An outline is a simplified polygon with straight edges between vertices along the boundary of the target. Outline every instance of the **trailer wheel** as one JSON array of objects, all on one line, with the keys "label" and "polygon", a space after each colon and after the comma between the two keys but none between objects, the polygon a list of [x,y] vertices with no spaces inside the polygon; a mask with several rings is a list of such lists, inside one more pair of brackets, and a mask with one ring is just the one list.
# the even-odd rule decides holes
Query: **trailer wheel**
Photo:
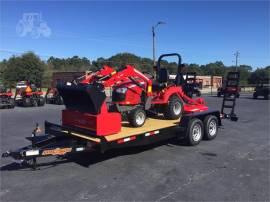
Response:
[{"label": "trailer wheel", "polygon": [[264,97],[265,100],[269,100],[269,94],[265,94]]},{"label": "trailer wheel", "polygon": [[24,97],[22,103],[24,107],[30,107],[31,105],[31,99],[29,97],[25,97],[25,99]]},{"label": "trailer wheel", "polygon": [[194,146],[199,144],[202,139],[204,131],[203,122],[199,119],[195,118],[191,120],[190,119],[186,133],[186,138],[187,142],[190,146]]},{"label": "trailer wheel", "polygon": [[209,115],[205,117],[204,122],[204,139],[208,140],[212,140],[213,139],[217,136],[218,132],[218,121],[217,117],[212,115]]},{"label": "trailer wheel", "polygon": [[217,94],[217,97],[221,97],[221,93],[219,91]]},{"label": "trailer wheel", "polygon": [[181,117],[183,110],[183,104],[179,97],[174,95],[169,98],[169,101],[165,109],[164,115],[166,119],[172,119],[170,120],[179,119],[177,118]]},{"label": "trailer wheel", "polygon": [[146,114],[145,110],[144,110],[140,108],[137,108],[133,110],[128,114],[128,120],[131,126],[136,127],[140,127],[144,125],[146,118]]},{"label": "trailer wheel", "polygon": [[45,101],[44,97],[41,96],[38,101],[38,106],[44,106],[45,105]]}]

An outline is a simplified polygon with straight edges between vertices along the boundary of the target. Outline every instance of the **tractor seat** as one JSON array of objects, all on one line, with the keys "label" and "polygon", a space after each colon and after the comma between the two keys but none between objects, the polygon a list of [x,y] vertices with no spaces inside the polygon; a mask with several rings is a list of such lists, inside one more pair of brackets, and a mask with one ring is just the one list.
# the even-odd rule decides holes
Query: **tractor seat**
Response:
[{"label": "tractor seat", "polygon": [[166,87],[167,87],[167,84],[169,80],[169,74],[167,69],[163,68],[162,67],[159,71],[157,80],[153,82],[152,86],[152,90],[155,91],[160,91]]}]

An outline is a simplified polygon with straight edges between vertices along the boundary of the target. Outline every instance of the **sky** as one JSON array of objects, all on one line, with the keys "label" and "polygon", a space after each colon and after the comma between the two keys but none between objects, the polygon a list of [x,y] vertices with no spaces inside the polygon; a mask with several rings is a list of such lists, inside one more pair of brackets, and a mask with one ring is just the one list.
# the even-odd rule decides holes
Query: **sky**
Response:
[{"label": "sky", "polygon": [[270,65],[270,1],[170,1],[21,1],[0,1],[0,60],[32,50],[45,60],[50,56],[59,57],[71,57],[75,55],[93,60],[99,57],[108,57],[121,52],[130,52],[142,57],[152,58],[152,38],[151,27],[160,21],[167,23],[156,27],[156,55],[176,52],[181,54],[184,63],[206,64],[210,62],[221,61],[226,65],[233,65],[235,60],[234,52],[239,51],[239,64],[247,64],[255,68]]}]

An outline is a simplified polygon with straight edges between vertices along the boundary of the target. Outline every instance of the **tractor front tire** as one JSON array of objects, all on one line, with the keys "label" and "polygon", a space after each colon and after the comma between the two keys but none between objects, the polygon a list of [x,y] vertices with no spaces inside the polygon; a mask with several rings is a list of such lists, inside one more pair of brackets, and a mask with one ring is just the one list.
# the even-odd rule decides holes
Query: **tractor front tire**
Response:
[{"label": "tractor front tire", "polygon": [[33,107],[37,107],[38,105],[38,99],[34,98],[32,98],[31,101],[31,103]]},{"label": "tractor front tire", "polygon": [[29,107],[33,104],[31,104],[31,99],[29,97],[25,97],[24,99],[23,97],[22,105],[25,107]]},{"label": "tractor front tire", "polygon": [[170,97],[167,105],[165,108],[164,116],[166,119],[173,120],[180,118],[183,112],[183,104],[181,100],[178,96],[174,95]]},{"label": "tractor front tire", "polygon": [[144,125],[146,118],[146,113],[144,109],[143,111],[143,109],[139,107],[131,111],[128,115],[128,120],[131,126],[134,127],[140,127]]},{"label": "tractor front tire", "polygon": [[38,106],[44,106],[45,104],[45,98],[41,96],[38,101]]}]

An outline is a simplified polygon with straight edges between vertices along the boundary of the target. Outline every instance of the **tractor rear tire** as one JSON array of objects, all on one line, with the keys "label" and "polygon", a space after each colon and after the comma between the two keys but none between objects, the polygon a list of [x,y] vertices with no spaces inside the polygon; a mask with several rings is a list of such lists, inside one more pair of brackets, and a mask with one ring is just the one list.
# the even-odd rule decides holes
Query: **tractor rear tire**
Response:
[{"label": "tractor rear tire", "polygon": [[164,116],[166,119],[173,120],[177,119],[181,117],[183,112],[183,104],[181,100],[178,96],[174,95],[172,95],[169,99],[167,106],[165,108]]},{"label": "tractor rear tire", "polygon": [[139,107],[131,111],[128,115],[128,120],[131,126],[134,127],[140,127],[144,125],[146,118],[146,113],[144,109],[143,111],[143,109]]},{"label": "tractor rear tire", "polygon": [[45,98],[41,96],[38,101],[38,106],[44,106],[45,104]]},{"label": "tractor rear tire", "polygon": [[31,104],[31,99],[29,97],[25,97],[24,99],[23,97],[22,105],[25,107],[29,107],[33,104]]}]

